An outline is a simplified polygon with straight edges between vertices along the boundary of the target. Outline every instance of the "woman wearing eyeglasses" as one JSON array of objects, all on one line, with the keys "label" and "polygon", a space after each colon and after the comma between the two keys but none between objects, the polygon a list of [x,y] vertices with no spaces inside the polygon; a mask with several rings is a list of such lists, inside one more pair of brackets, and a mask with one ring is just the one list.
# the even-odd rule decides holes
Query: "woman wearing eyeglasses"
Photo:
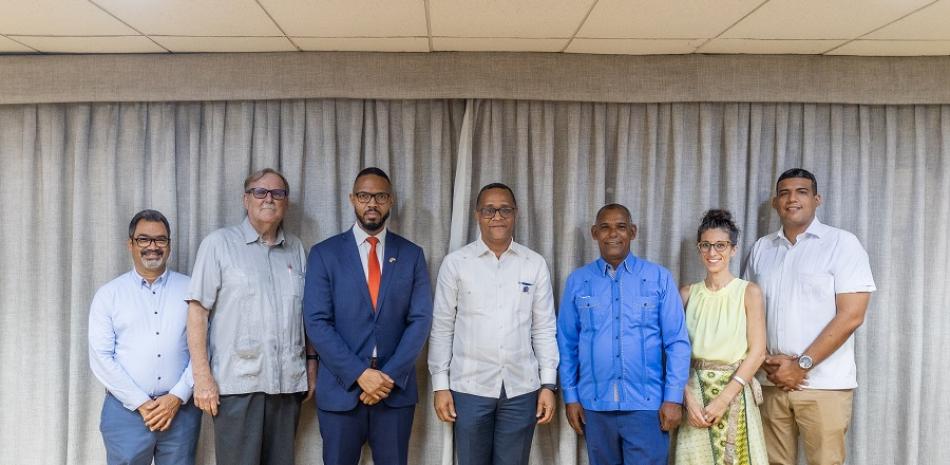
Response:
[{"label": "woman wearing eyeglasses", "polygon": [[734,277],[728,265],[736,254],[739,231],[728,210],[709,210],[704,215],[697,234],[699,257],[707,270],[704,280],[682,288],[680,292],[686,309],[686,322],[692,349],[691,371],[684,398],[687,419],[678,430],[675,451],[676,465],[703,464],[759,465],[768,463],[758,404],[761,400],[761,390],[754,376],[765,356],[765,328],[762,290],[753,283]]}]

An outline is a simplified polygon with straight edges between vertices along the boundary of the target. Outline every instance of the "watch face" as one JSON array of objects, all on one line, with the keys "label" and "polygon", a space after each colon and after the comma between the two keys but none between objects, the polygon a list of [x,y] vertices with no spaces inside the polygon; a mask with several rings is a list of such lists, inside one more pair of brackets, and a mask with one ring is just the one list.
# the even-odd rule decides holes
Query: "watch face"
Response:
[{"label": "watch face", "polygon": [[801,368],[806,370],[811,368],[813,364],[813,360],[810,356],[804,355],[799,358],[798,363]]}]

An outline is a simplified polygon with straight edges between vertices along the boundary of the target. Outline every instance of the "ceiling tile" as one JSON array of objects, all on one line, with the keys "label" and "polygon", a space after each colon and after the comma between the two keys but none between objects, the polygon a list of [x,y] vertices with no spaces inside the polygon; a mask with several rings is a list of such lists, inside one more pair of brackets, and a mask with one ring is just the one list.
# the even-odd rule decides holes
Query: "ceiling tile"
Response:
[{"label": "ceiling tile", "polygon": [[600,39],[578,38],[573,40],[565,52],[570,53],[613,54],[638,55],[669,54],[690,54],[706,39],[686,40],[660,39]]},{"label": "ceiling tile", "polygon": [[714,37],[761,4],[763,0],[677,0],[657,1],[601,0],[596,6],[576,37],[607,38],[707,38]]},{"label": "ceiling tile", "polygon": [[593,0],[429,0],[432,36],[449,37],[500,37],[523,38],[571,38],[592,5]]},{"label": "ceiling tile", "polygon": [[794,39],[853,39],[898,18],[933,0],[771,0],[721,36],[725,38]]},{"label": "ceiling tile", "polygon": [[31,53],[35,51],[13,40],[0,36],[0,53]]},{"label": "ceiling tile", "polygon": [[495,51],[518,52],[560,52],[570,39],[533,39],[511,38],[467,38],[445,37],[433,37],[433,47],[435,51]]},{"label": "ceiling tile", "polygon": [[13,35],[129,35],[137,33],[86,0],[0,0],[0,34]]},{"label": "ceiling tile", "polygon": [[950,40],[950,0],[942,0],[904,18],[862,38],[863,39],[883,39]]},{"label": "ceiling tile", "polygon": [[389,38],[324,38],[302,37],[292,37],[293,41],[302,49],[306,51],[368,51],[391,52],[429,52],[428,38],[407,37]]},{"label": "ceiling tile", "polygon": [[151,36],[154,40],[172,52],[273,52],[298,51],[286,37],[196,37],[174,36]]},{"label": "ceiling tile", "polygon": [[140,1],[118,0],[93,0],[98,4],[116,16],[147,35],[220,36],[274,36],[283,35],[274,23],[254,0],[154,0]]},{"label": "ceiling tile", "polygon": [[39,51],[49,53],[165,53],[163,49],[144,36],[116,36],[94,37],[69,37],[59,36],[55,37],[35,36],[21,36],[16,39]]},{"label": "ceiling tile", "polygon": [[846,41],[843,40],[775,40],[753,39],[714,39],[698,49],[695,53],[726,54],[820,54]]},{"label": "ceiling tile", "polygon": [[938,55],[950,55],[950,40],[944,41],[890,41],[868,40],[856,40],[828,53],[828,55],[851,55],[874,56],[915,56]]},{"label": "ceiling tile", "polygon": [[261,0],[261,4],[287,34],[293,36],[328,37],[388,37],[427,36],[425,13],[425,5],[423,0]]}]

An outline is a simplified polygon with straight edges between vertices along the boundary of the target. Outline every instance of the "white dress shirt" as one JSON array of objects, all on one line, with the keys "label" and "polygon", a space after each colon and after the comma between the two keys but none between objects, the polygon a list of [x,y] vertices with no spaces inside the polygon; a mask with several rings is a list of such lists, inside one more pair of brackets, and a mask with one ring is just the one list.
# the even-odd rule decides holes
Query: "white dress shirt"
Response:
[{"label": "white dress shirt", "polygon": [[[359,253],[364,273],[364,277],[368,280],[369,276],[368,259],[368,255],[372,245],[366,239],[371,236],[360,227],[358,223],[353,225],[353,232],[356,243],[359,249]],[[385,249],[386,237],[388,228],[385,227],[375,236],[379,241],[376,247],[376,253],[380,268],[380,273],[382,273],[384,266]]]},{"label": "white dress shirt", "polygon": [[185,403],[191,397],[193,385],[186,335],[188,276],[168,270],[150,284],[133,269],[102,286],[96,293],[91,304],[88,335],[90,366],[94,374],[112,395],[128,409],[133,410],[155,397],[171,392]]},{"label": "white dress shirt", "polygon": [[480,238],[445,257],[439,273],[434,305],[434,317],[429,346],[428,363],[434,391],[449,389],[458,392],[486,397],[499,398],[503,384],[508,398],[535,391],[543,384],[555,384],[559,358],[555,336],[556,322],[552,290],[548,268],[542,256],[513,241],[499,259]]},{"label": "white dress shirt", "polygon": [[[766,306],[767,346],[769,354],[801,355],[837,313],[835,294],[871,292],[876,290],[866,251],[854,235],[846,231],[822,224],[816,217],[806,230],[798,236],[794,245],[786,238],[782,229],[757,240],[750,254],[744,277],[757,283],[763,290]],[[857,386],[854,353],[854,339],[852,334],[841,347],[808,373],[807,387],[813,389],[851,389]],[[763,377],[763,384],[772,384]]]}]

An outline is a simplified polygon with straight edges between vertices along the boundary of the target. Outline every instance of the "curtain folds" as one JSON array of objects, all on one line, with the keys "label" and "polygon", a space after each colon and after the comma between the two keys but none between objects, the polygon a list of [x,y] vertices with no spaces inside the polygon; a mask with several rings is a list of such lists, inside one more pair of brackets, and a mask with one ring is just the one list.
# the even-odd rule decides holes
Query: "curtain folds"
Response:
[{"label": "curtain folds", "polygon": [[[865,324],[857,333],[858,387],[849,439],[850,464],[939,463],[937,443],[950,434],[946,388],[950,380],[942,349],[950,340],[950,314],[941,310],[948,298],[950,199],[950,105],[866,105],[787,103],[677,103],[645,104],[496,100],[318,100],[0,105],[0,238],[0,407],[0,464],[102,463],[105,455],[97,425],[104,391],[88,369],[86,334],[88,307],[95,289],[131,266],[124,245],[128,219],[143,207],[163,211],[172,223],[172,268],[189,274],[199,242],[209,232],[242,219],[241,182],[250,171],[270,165],[283,171],[290,182],[292,203],[285,224],[309,246],[350,226],[354,220],[346,195],[359,168],[376,164],[391,174],[397,199],[391,227],[425,248],[433,281],[446,252],[477,237],[470,206],[480,185],[501,180],[513,187],[519,207],[515,239],[546,256],[558,296],[569,271],[597,257],[588,227],[602,204],[615,201],[629,206],[639,227],[633,253],[668,267],[683,285],[701,279],[703,270],[693,246],[697,224],[704,210],[718,206],[732,210],[742,231],[740,256],[745,256],[755,239],[780,227],[769,201],[778,173],[800,165],[816,173],[823,202],[817,213],[823,222],[854,232],[867,248],[877,284]],[[451,463],[451,433],[436,418],[427,393],[417,407],[409,462],[430,465]],[[559,410],[554,424],[538,428],[532,452],[533,464],[586,465],[586,453]],[[311,403],[302,418],[297,454],[300,463],[320,463],[320,435]],[[201,463],[214,463],[208,419],[199,448]],[[418,363],[422,393],[430,392],[424,354]]]}]

